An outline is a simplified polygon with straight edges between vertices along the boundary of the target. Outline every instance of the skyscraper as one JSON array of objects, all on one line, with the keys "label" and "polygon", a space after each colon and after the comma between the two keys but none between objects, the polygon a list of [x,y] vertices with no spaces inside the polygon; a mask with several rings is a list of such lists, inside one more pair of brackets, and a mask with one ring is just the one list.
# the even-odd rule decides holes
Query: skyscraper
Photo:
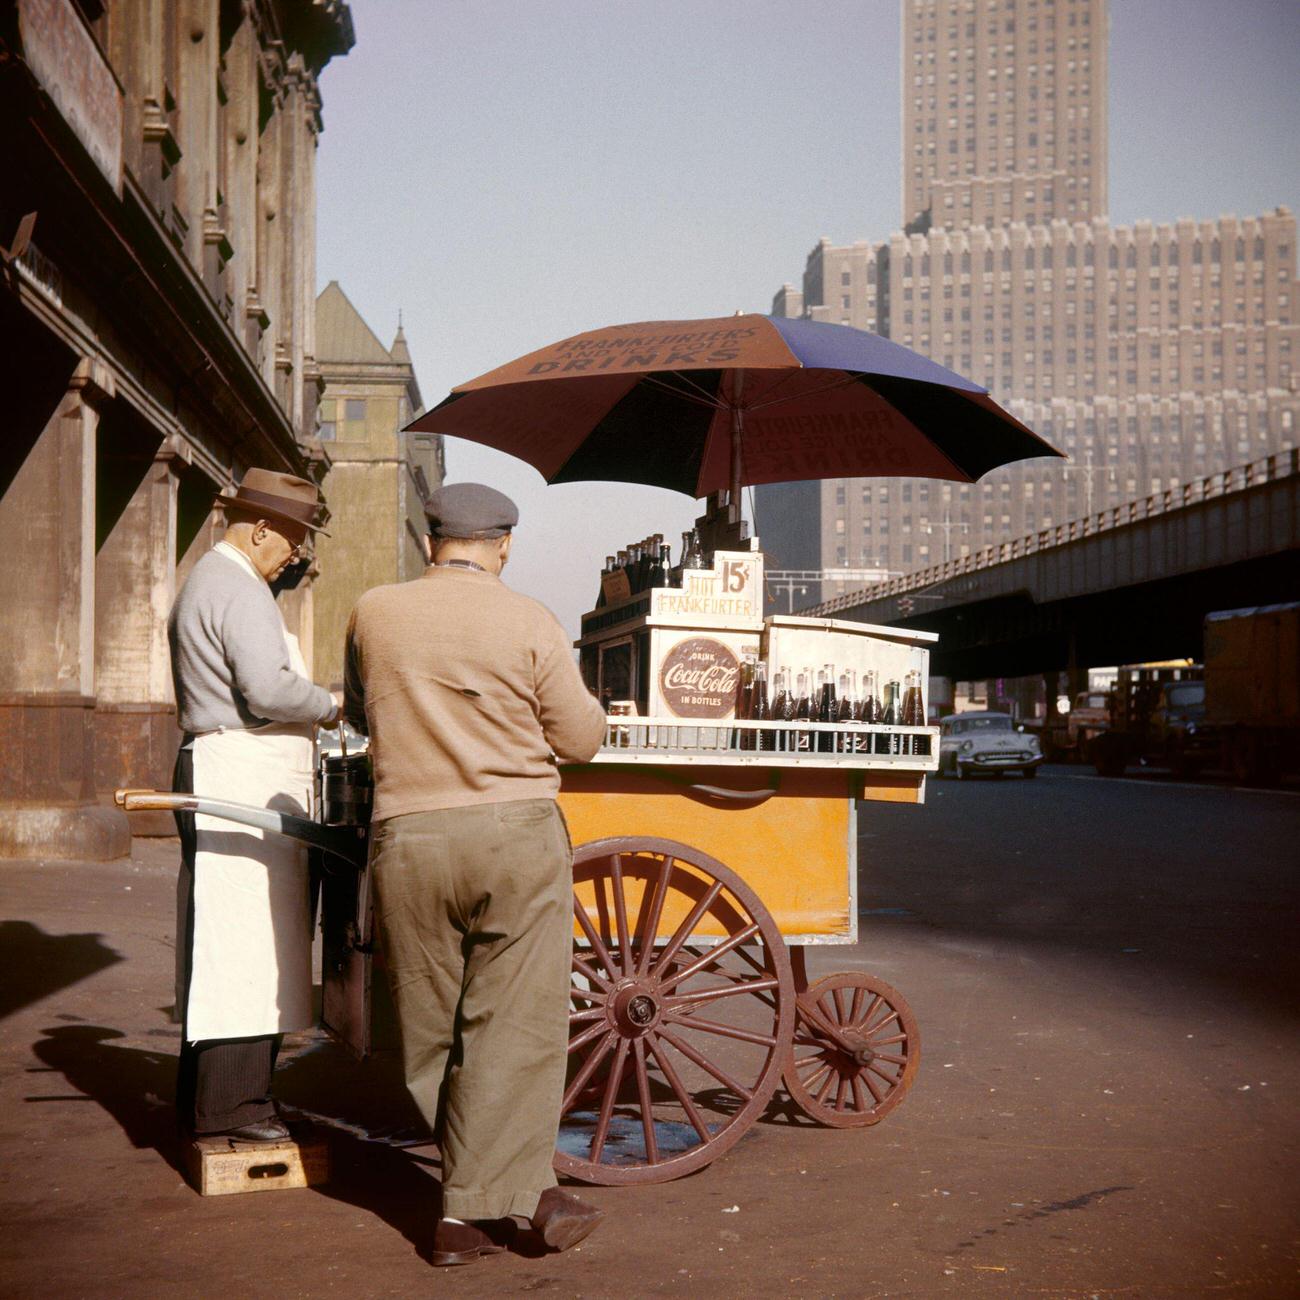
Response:
[{"label": "skyscraper", "polygon": [[1012,4],[970,0],[904,0],[902,66],[903,220],[910,225],[1000,227],[1012,221],[1039,222],[1088,220],[1105,214],[1107,201],[1107,0],[1012,0]]},{"label": "skyscraper", "polygon": [[[1069,462],[1039,460],[1006,467],[972,486],[916,481],[831,480],[820,484],[817,510],[795,509],[784,485],[757,489],[758,530],[778,566],[788,550],[806,566],[814,545],[824,567],[875,565],[898,570],[918,568],[1295,445],[1295,218],[1285,207],[1258,217],[1112,227],[1105,218],[1107,5],[1100,0],[903,0],[904,229],[881,241],[838,246],[823,238],[807,258],[801,289],[787,284],[775,297],[772,312],[853,325],[889,336],[986,385],[1009,410],[1068,454]],[[839,594],[844,584],[827,584],[822,595]]]}]

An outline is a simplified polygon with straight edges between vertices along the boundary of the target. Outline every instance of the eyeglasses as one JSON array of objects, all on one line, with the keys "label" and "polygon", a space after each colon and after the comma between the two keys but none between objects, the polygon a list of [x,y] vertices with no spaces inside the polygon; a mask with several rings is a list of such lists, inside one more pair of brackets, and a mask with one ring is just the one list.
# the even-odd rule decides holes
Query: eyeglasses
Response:
[{"label": "eyeglasses", "polygon": [[305,537],[296,543],[282,532],[275,530],[280,537],[291,547],[290,555],[287,563],[294,563],[303,557],[306,552],[307,543],[309,539]]}]

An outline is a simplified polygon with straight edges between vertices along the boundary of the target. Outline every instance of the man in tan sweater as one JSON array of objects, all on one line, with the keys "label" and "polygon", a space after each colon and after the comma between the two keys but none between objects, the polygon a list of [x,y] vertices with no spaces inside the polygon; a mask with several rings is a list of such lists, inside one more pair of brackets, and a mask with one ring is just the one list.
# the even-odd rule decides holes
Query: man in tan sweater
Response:
[{"label": "man in tan sweater", "polygon": [[551,1166],[566,1071],[572,915],[571,852],[557,797],[557,762],[590,760],[604,737],[605,714],[583,685],[562,627],[544,606],[505,587],[498,577],[508,558],[518,511],[505,495],[478,484],[454,484],[437,491],[429,502],[428,569],[420,580],[367,591],[351,615],[346,650],[346,713],[353,725],[368,732],[376,782],[370,859],[377,921],[401,1029],[406,1083],[441,1144],[444,1204],[430,1257],[436,1264],[462,1264],[501,1249],[510,1219],[526,1218],[554,1250],[574,1245],[598,1225],[601,1213],[557,1188]]}]

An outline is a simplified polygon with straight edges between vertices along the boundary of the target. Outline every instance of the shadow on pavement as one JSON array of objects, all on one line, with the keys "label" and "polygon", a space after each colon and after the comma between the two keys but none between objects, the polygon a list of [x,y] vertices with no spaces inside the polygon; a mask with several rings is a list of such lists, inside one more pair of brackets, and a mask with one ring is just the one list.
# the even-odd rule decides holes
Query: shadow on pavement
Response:
[{"label": "shadow on pavement", "polygon": [[81,981],[123,960],[122,956],[105,945],[101,933],[51,935],[28,921],[0,921],[0,1020],[22,1008]]},{"label": "shadow on pavement", "polygon": [[[122,1031],[106,1026],[79,1024],[42,1029],[44,1036],[33,1044],[32,1053],[49,1069],[60,1072],[71,1086],[99,1104],[116,1121],[136,1148],[154,1148],[175,1169],[182,1170],[182,1153],[173,1110],[176,1056],[114,1045],[114,1041],[125,1037]],[[24,1097],[28,1104],[39,1104],[43,1098],[39,1093]]]}]

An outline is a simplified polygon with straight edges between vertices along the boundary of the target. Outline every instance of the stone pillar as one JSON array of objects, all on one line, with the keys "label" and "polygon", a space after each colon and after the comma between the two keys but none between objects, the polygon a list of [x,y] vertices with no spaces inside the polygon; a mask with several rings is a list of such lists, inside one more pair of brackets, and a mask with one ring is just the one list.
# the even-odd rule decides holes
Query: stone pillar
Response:
[{"label": "stone pillar", "polygon": [[[172,454],[156,457],[102,543],[96,559],[95,655],[96,659],[95,786],[101,797],[124,785],[170,790],[178,739],[165,624],[175,595],[178,478]],[[131,813],[132,831],[138,834],[174,835],[174,822],[169,814]]]},{"label": "stone pillar", "polygon": [[130,853],[130,833],[124,813],[94,803],[95,465],[99,408],[113,396],[113,378],[102,365],[86,359],[79,365],[65,395],[0,502],[0,608],[5,612],[0,624],[0,856],[106,860]]}]

